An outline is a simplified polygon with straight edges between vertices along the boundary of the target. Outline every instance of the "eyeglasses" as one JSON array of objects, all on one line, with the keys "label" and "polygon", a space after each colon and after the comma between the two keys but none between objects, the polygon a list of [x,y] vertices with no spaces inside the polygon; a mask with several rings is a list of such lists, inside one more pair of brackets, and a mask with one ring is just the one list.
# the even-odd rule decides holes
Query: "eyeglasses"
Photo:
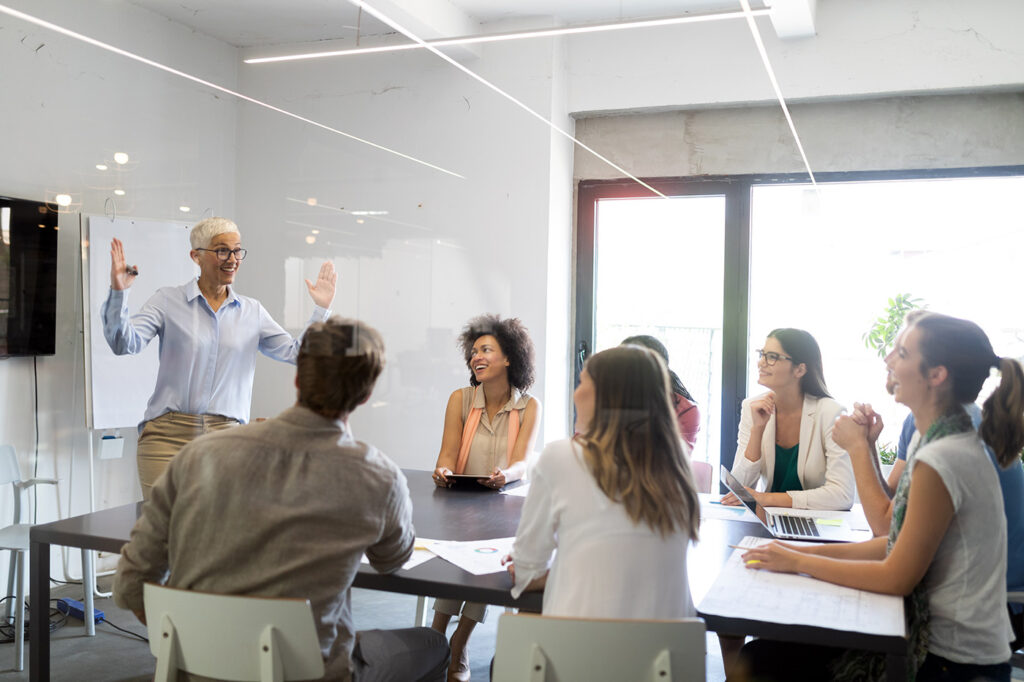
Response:
[{"label": "eyeglasses", "polygon": [[757,349],[756,354],[759,360],[763,359],[768,366],[774,366],[780,359],[787,360],[794,362],[794,358],[790,356],[785,355],[774,352],[768,351],[767,352],[762,349]]},{"label": "eyeglasses", "polygon": [[232,254],[236,261],[242,261],[246,256],[248,250],[241,248],[229,249],[225,247],[215,249],[197,248],[196,251],[208,251],[216,254],[220,261],[226,262]]}]

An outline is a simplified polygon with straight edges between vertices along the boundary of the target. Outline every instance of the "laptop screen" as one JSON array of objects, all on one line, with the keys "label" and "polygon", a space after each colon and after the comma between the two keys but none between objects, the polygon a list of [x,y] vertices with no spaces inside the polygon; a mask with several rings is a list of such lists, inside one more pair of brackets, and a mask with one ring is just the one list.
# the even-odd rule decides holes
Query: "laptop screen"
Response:
[{"label": "laptop screen", "polygon": [[731,473],[723,464],[721,467],[721,480],[726,486],[762,523],[768,527],[768,516],[765,510],[739,481]]}]

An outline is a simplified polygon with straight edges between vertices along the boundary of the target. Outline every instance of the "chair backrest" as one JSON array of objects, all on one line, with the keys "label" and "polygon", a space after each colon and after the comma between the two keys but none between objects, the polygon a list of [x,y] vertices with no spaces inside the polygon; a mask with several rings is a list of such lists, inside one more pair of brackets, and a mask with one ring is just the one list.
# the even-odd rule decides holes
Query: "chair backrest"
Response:
[{"label": "chair backrest", "polygon": [[12,483],[21,481],[21,474],[20,467],[14,447],[10,445],[0,445],[0,484]]},{"label": "chair backrest", "polygon": [[705,623],[697,618],[673,621],[584,619],[505,614],[499,619],[493,682],[568,682],[578,680],[617,682],[628,680],[635,682],[657,682],[701,681],[705,680]]},{"label": "chair backrest", "polygon": [[695,485],[698,493],[710,493],[712,488],[713,468],[711,464],[706,462],[691,460],[691,467],[694,475]]},{"label": "chair backrest", "polygon": [[144,601],[151,651],[158,660],[155,680],[177,680],[177,670],[222,680],[243,681],[320,679],[324,674],[324,663],[311,607],[308,600],[219,595],[175,589],[147,583],[144,587]]}]

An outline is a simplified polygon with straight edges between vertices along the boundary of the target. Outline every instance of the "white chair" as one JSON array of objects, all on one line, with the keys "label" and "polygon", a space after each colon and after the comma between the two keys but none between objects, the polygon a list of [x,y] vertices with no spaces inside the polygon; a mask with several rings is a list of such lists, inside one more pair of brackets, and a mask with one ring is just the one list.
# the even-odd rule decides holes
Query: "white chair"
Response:
[{"label": "white chair", "polygon": [[[22,523],[22,493],[32,487],[42,484],[56,485],[58,480],[37,478],[22,480],[20,468],[15,450],[12,445],[1,445],[0,450],[0,485],[10,483],[14,491],[13,524],[0,529],[0,550],[7,550],[11,552],[8,574],[8,590],[14,591],[14,600],[7,600],[4,623],[10,624],[13,615],[15,634],[15,664],[17,672],[24,670],[24,593],[25,553],[29,551],[30,541],[29,534],[32,524]],[[87,634],[93,635],[95,631],[95,622],[87,621]],[[87,570],[91,565],[86,563],[87,550],[82,550],[83,570]],[[92,608],[91,593],[85,601],[88,608]]]},{"label": "white chair", "polygon": [[579,680],[617,682],[656,682],[703,681],[705,677],[705,623],[697,618],[673,621],[584,619],[506,614],[499,619],[493,677],[493,682],[567,682]]},{"label": "white chair", "polygon": [[171,682],[177,680],[178,671],[225,680],[262,682],[317,679],[323,677],[325,668],[311,606],[308,600],[208,594],[165,587],[147,583],[144,587],[144,601],[151,651],[157,659],[155,682]]}]

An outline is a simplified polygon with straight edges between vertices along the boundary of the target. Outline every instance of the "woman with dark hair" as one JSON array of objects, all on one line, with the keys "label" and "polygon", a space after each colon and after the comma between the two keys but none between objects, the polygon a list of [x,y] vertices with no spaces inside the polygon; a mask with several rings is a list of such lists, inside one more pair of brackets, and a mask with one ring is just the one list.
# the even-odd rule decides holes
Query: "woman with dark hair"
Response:
[{"label": "woman with dark hair", "polygon": [[[1024,446],[1024,372],[1017,361],[996,356],[985,333],[973,322],[926,312],[903,333],[885,362],[894,381],[894,399],[910,408],[922,437],[897,487],[889,534],[866,542],[832,546],[798,546],[775,542],[747,552],[744,557],[749,568],[804,574],[841,585],[888,594],[906,596],[909,646],[907,680],[1009,680],[1011,630],[1006,608],[1006,523],[998,479],[982,443],[990,445],[1001,467],[1017,461]],[[884,662],[858,653],[834,650],[792,651],[788,645],[760,640],[745,647],[742,659],[756,679],[786,679],[790,674],[784,662],[817,660],[821,679],[877,679]],[[868,447],[869,425],[843,418],[832,433],[836,441],[848,449]],[[976,434],[963,403],[973,403],[993,367],[1001,371],[1000,384],[983,405],[981,426]]]},{"label": "woman with dark hair", "polygon": [[[782,327],[771,332],[758,353],[759,384],[770,389],[767,393],[743,400],[736,453],[732,472],[741,483],[752,488],[764,480],[764,492],[750,491],[763,506],[834,510],[849,510],[854,502],[855,479],[849,455],[831,439],[833,424],[843,409],[826,391],[819,345],[807,331]],[[726,504],[740,504],[730,492],[721,501]]]},{"label": "woman with dark hair", "polygon": [[[479,484],[496,489],[522,478],[526,470],[528,453],[532,451],[538,430],[541,408],[538,400],[525,392],[534,381],[534,348],[526,328],[518,318],[502,319],[496,315],[484,315],[470,320],[459,337],[459,344],[470,372],[470,386],[455,390],[451,395],[446,409],[442,442],[433,477],[437,487],[450,487],[453,473],[478,475]],[[444,634],[452,617],[462,613],[451,639],[451,661],[448,680],[470,680],[467,644],[475,625],[485,619],[487,605],[448,599],[436,599],[433,628]]]},{"label": "woman with dark hair", "polygon": [[[700,413],[693,398],[675,372],[668,368],[673,405],[681,435],[692,450],[696,445],[696,440],[700,425]],[[661,357],[667,368],[669,364],[669,357],[667,349],[661,341],[651,335],[634,335],[623,340],[620,345],[638,345],[651,349]]]},{"label": "woman with dark hair", "polygon": [[628,344],[600,352],[588,359],[573,397],[577,413],[577,437],[548,444],[535,466],[512,552],[506,561],[514,582],[512,593],[516,598],[524,591],[544,588],[543,615],[602,618],[673,619],[694,616],[687,575],[687,548],[691,540],[697,540],[700,512],[688,457],[678,433],[666,369],[657,353]]}]

